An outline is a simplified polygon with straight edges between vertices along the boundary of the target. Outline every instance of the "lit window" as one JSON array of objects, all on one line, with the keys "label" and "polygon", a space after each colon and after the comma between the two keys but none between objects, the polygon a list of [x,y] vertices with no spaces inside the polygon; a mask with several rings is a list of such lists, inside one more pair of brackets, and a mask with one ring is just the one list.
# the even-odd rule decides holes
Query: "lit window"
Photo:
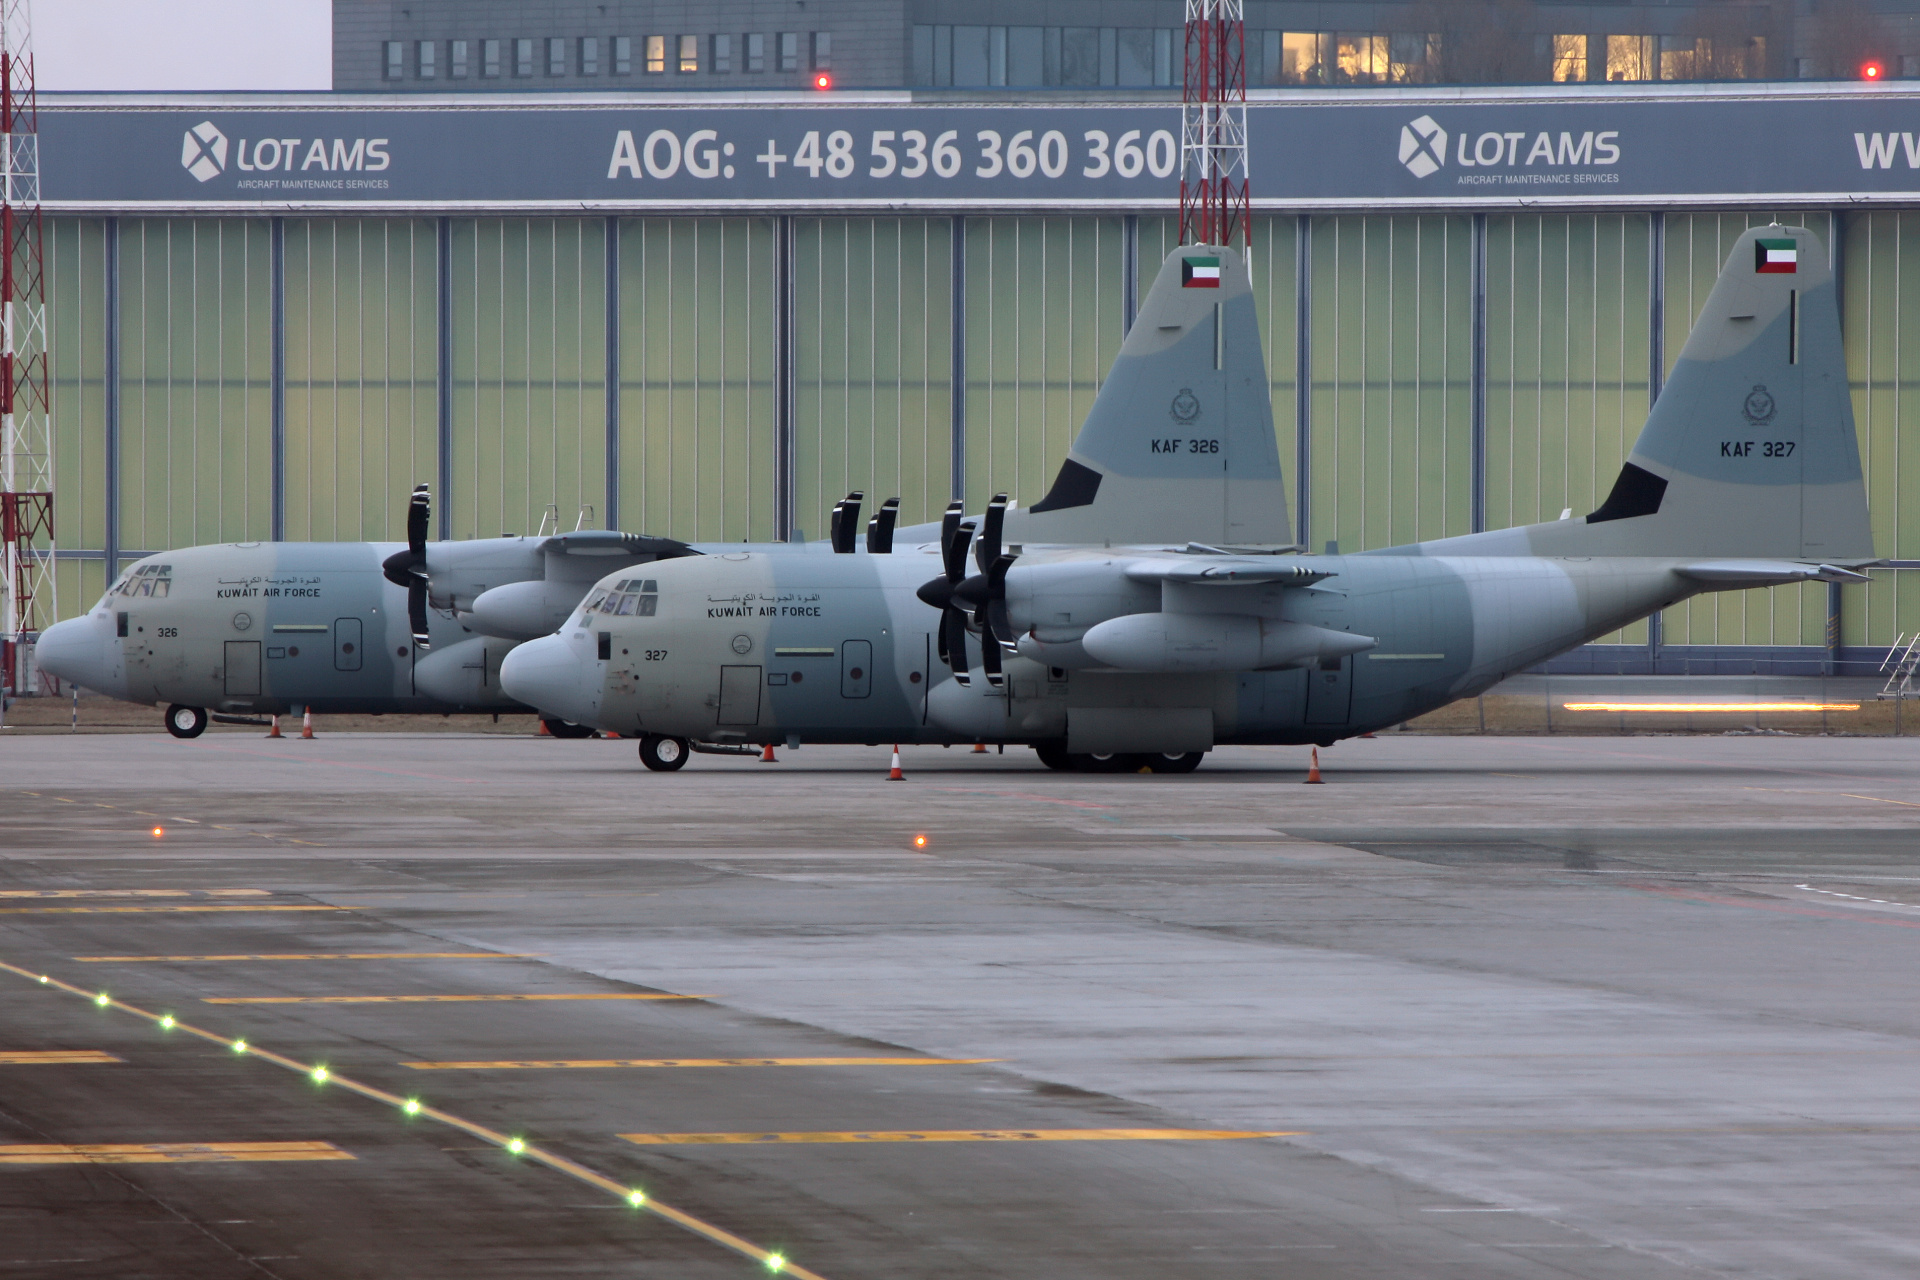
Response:
[{"label": "lit window", "polygon": [[452,40],[449,49],[449,77],[455,79],[465,79],[468,75],[469,42],[465,40]]},{"label": "lit window", "polygon": [[599,72],[599,39],[595,37],[583,37],[580,41],[580,75],[585,76],[596,76]]},{"label": "lit window", "polygon": [[403,76],[404,44],[399,41],[388,41],[384,43],[385,69],[385,79],[399,79]]},{"label": "lit window", "polygon": [[699,69],[698,46],[700,41],[696,35],[680,35],[677,41],[677,57],[676,64],[678,73],[696,73]]},{"label": "lit window", "polygon": [[502,41],[497,39],[481,41],[482,61],[481,78],[497,78],[501,75]]},{"label": "lit window", "polygon": [[632,37],[618,36],[613,38],[613,74],[623,76],[631,74],[632,52]]},{"label": "lit window", "polygon": [[777,34],[778,70],[784,72],[798,70],[799,35],[789,32]]},{"label": "lit window", "polygon": [[[814,32],[811,36],[811,69],[815,71],[828,71],[832,69],[832,59],[831,55],[832,37],[831,32]],[[1002,56],[1004,62],[1004,52]]]},{"label": "lit window", "polygon": [[645,40],[645,72],[649,74],[663,74],[666,69],[666,38],[662,36],[647,36]]},{"label": "lit window", "polygon": [[711,37],[710,60],[709,71],[715,74],[724,74],[732,72],[732,36],[725,34],[716,34]]},{"label": "lit window", "polygon": [[744,35],[744,63],[743,70],[748,73],[761,73],[765,71],[765,36],[760,33],[752,33]]},{"label": "lit window", "polygon": [[1646,81],[1653,78],[1653,37],[1638,35],[1608,35],[1606,39],[1607,49],[1607,81],[1612,82]]},{"label": "lit window", "polygon": [[528,78],[534,74],[534,41],[529,38],[514,39],[514,75],[519,78]]},{"label": "lit window", "polygon": [[1280,82],[1294,84],[1322,84],[1328,81],[1327,55],[1330,38],[1323,32],[1283,32],[1281,42]]},{"label": "lit window", "polygon": [[547,75],[555,79],[566,76],[567,60],[567,41],[563,38],[548,38],[546,42],[547,48]]},{"label": "lit window", "polygon": [[432,81],[436,76],[436,44],[432,41],[420,41],[417,45],[417,67],[419,79]]},{"label": "lit window", "polygon": [[1343,32],[1337,34],[1334,76],[1336,83],[1369,83],[1385,80],[1387,68],[1387,37],[1378,35]]},{"label": "lit window", "polygon": [[1659,56],[1659,78],[1663,80],[1682,81],[1699,78],[1696,68],[1700,43],[1693,37],[1659,36],[1658,40]]},{"label": "lit window", "polygon": [[1587,38],[1583,35],[1553,35],[1552,40],[1552,80],[1556,82],[1584,82],[1587,78]]}]

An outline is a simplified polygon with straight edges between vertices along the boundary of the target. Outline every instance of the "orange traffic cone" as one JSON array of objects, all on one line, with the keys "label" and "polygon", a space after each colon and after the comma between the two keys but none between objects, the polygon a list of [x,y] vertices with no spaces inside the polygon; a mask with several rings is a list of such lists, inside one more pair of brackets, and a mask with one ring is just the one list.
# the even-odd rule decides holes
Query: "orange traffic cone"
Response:
[{"label": "orange traffic cone", "polygon": [[538,726],[536,736],[551,736],[545,718],[541,718],[536,721]]},{"label": "orange traffic cone", "polygon": [[774,763],[778,762],[774,752],[774,745],[769,741],[764,747],[760,762],[765,763]]},{"label": "orange traffic cone", "polygon": [[983,742],[977,742],[972,752],[974,754],[987,754],[987,749]]},{"label": "orange traffic cone", "polygon": [[1312,750],[1309,774],[1304,782],[1308,784],[1324,784],[1318,764],[1317,747]]},{"label": "orange traffic cone", "polygon": [[898,745],[894,744],[889,775],[887,780],[892,781],[904,780]]},{"label": "orange traffic cone", "polygon": [[310,708],[303,708],[302,730],[301,735],[302,739],[310,740],[314,738],[312,716]]},{"label": "orange traffic cone", "polygon": [[273,739],[278,739],[283,737],[280,727],[279,716],[276,714],[270,718],[270,732],[266,737]]}]

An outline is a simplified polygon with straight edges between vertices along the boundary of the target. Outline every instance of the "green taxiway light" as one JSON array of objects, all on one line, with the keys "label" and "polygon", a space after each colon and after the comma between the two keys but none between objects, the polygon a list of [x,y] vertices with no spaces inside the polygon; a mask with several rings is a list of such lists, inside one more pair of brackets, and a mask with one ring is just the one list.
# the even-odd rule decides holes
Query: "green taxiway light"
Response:
[{"label": "green taxiway light", "polygon": [[310,1074],[312,1079],[317,1083],[322,1084],[326,1083],[329,1078],[329,1072],[326,1066],[322,1065],[318,1065],[313,1068]]},{"label": "green taxiway light", "polygon": [[778,1272],[784,1268],[786,1261],[783,1254],[775,1252],[768,1255],[765,1261],[765,1265],[769,1271]]},{"label": "green taxiway light", "polygon": [[514,1137],[509,1139],[506,1145],[509,1152],[517,1155],[523,1153],[526,1147],[524,1140],[518,1137]]},{"label": "green taxiway light", "polygon": [[403,1104],[403,1110],[408,1116],[417,1115],[421,1109],[421,1104],[417,1098],[409,1098]]},{"label": "green taxiway light", "polygon": [[166,1014],[161,1017],[159,1024],[162,1029],[170,1030],[177,1024],[174,1016],[170,1014]]},{"label": "green taxiway light", "polygon": [[50,979],[47,975],[40,975],[38,980],[41,984],[45,984],[49,983]]},{"label": "green taxiway light", "polygon": [[238,1039],[232,1042],[232,1048],[235,1053],[243,1054],[247,1052],[248,1047],[247,1042],[243,1039]]},{"label": "green taxiway light", "polygon": [[102,992],[96,995],[94,1003],[101,1007],[105,1007],[111,1002],[108,993]]},{"label": "green taxiway light", "polygon": [[630,1192],[627,1198],[630,1205],[637,1208],[641,1207],[645,1204],[646,1198],[645,1193],[639,1189],[635,1189]]}]

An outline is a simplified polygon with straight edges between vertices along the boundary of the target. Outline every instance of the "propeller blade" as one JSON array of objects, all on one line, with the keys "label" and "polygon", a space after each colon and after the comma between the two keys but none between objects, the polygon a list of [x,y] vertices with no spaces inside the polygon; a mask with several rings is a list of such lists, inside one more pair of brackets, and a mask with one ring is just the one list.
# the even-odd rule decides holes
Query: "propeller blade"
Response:
[{"label": "propeller blade", "polygon": [[959,529],[964,513],[964,507],[962,501],[954,500],[948,506],[942,518],[940,537],[940,545],[944,554],[947,547]]},{"label": "propeller blade", "polygon": [[957,682],[963,686],[970,685],[968,672],[966,615],[958,609],[949,608],[943,611],[942,634],[947,663]]},{"label": "propeller blade", "polygon": [[985,620],[1002,646],[1012,652],[1015,648],[1013,640],[1014,632],[1006,607],[1006,575],[1015,560],[1013,556],[1002,554],[994,560],[987,572]]},{"label": "propeller blade", "polygon": [[958,528],[952,538],[945,541],[943,548],[944,567],[948,581],[954,584],[960,583],[966,576],[965,572],[967,551],[973,535],[971,522],[963,522]]},{"label": "propeller blade", "polygon": [[1001,646],[991,626],[983,625],[981,630],[982,640],[982,662],[986,678],[990,686],[996,688],[1003,687],[1005,678],[1002,671]]},{"label": "propeller blade", "polygon": [[839,548],[841,531],[844,517],[844,500],[835,502],[830,512],[829,529],[829,540],[831,548],[837,553]]},{"label": "propeller blade", "polygon": [[430,528],[431,502],[429,485],[420,482],[413,490],[407,515],[407,539],[409,549],[417,566],[424,568],[427,538]]},{"label": "propeller blade", "polygon": [[408,586],[408,613],[415,650],[430,648],[427,617],[429,582],[424,576],[415,576]]},{"label": "propeller blade", "polygon": [[974,550],[977,565],[983,574],[1001,553],[1003,523],[1009,499],[1004,492],[994,495],[989,503],[981,533]]},{"label": "propeller blade", "polygon": [[886,500],[868,523],[866,535],[866,548],[869,554],[889,554],[892,550],[893,535],[901,499],[894,497]]},{"label": "propeller blade", "polygon": [[855,550],[855,535],[859,525],[859,516],[864,496],[863,491],[853,491],[837,505],[835,528],[832,541],[835,554],[852,554]]}]

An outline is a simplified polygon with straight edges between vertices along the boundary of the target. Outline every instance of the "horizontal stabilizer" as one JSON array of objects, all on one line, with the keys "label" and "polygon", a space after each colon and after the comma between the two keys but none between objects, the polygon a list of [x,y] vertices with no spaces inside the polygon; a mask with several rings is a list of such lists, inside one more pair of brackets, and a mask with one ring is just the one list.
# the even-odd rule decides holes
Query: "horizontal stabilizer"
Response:
[{"label": "horizontal stabilizer", "polygon": [[1864,583],[1871,580],[1867,575],[1832,565],[1814,565],[1778,562],[1736,560],[1699,562],[1681,567],[1676,571],[1683,576],[1700,582],[1729,586],[1756,586],[1782,584],[1800,581],[1821,581],[1833,583]]}]

